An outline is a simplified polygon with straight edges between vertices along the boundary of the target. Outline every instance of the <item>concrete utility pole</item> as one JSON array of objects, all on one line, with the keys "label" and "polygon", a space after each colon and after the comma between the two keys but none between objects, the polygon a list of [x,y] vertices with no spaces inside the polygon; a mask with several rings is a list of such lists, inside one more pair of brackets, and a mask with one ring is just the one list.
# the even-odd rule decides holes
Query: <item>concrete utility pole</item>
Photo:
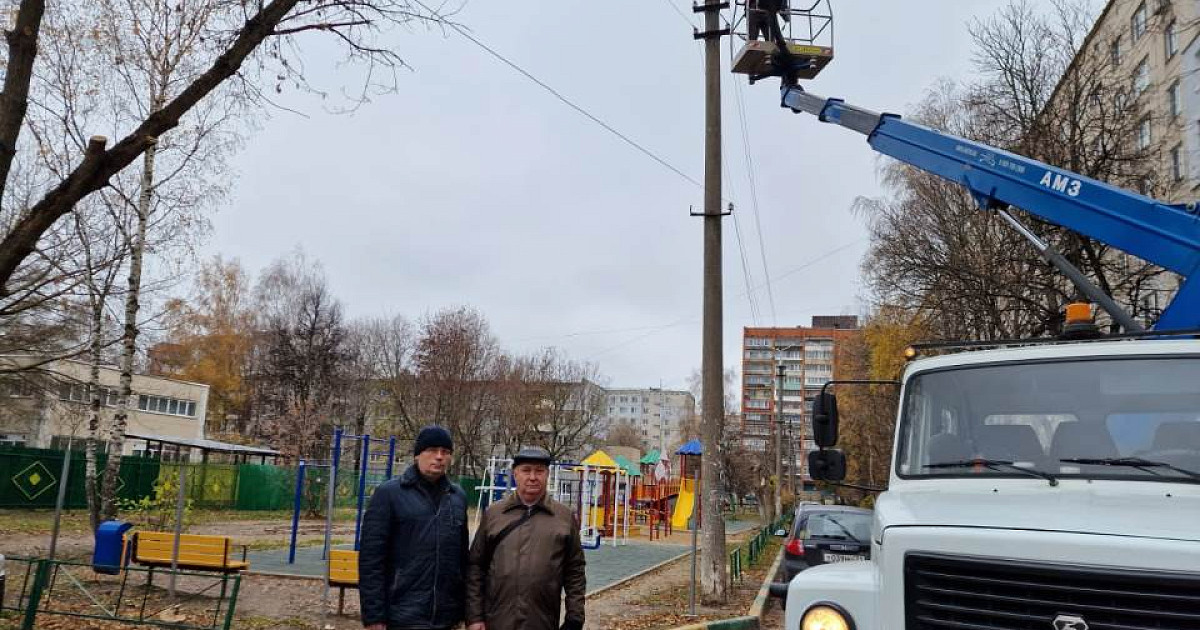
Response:
[{"label": "concrete utility pole", "polygon": [[705,39],[705,129],[703,285],[702,364],[702,419],[701,424],[703,489],[702,514],[700,521],[703,531],[703,542],[701,546],[701,594],[705,603],[725,603],[728,597],[724,525],[722,505],[723,491],[720,470],[720,444],[724,421],[722,306],[722,220],[721,142],[720,37],[730,32],[720,27],[720,10],[730,7],[727,0],[701,0],[705,4],[693,5],[693,12],[704,13],[704,31],[695,33],[695,39]]},{"label": "concrete utility pole", "polygon": [[782,435],[784,429],[783,412],[783,392],[786,367],[780,359],[777,365],[777,401],[776,405],[774,438],[776,487],[774,494],[774,511],[777,519],[782,516],[782,491],[784,483],[782,461],[783,442]]}]

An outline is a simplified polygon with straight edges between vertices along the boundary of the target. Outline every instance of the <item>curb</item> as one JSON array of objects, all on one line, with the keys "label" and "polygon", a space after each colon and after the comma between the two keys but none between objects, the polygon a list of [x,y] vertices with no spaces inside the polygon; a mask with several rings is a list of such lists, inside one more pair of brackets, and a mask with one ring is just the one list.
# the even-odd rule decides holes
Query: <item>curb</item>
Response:
[{"label": "curb", "polygon": [[769,586],[773,582],[783,557],[783,548],[781,547],[772,565],[768,570],[763,582],[749,610],[747,615],[675,627],[670,630],[759,630],[762,616],[769,598]]},{"label": "curb", "polygon": [[736,617],[710,621],[672,628],[671,630],[759,630],[759,617],[747,616]]},{"label": "curb", "polygon": [[585,594],[585,598],[591,598],[662,568],[692,554],[690,548],[689,550],[628,576],[590,591]]},{"label": "curb", "polygon": [[775,577],[781,564],[783,558],[784,548],[781,546],[773,563],[767,572],[763,582],[748,612],[748,616],[751,616],[757,619],[762,617],[769,599],[769,588]]}]

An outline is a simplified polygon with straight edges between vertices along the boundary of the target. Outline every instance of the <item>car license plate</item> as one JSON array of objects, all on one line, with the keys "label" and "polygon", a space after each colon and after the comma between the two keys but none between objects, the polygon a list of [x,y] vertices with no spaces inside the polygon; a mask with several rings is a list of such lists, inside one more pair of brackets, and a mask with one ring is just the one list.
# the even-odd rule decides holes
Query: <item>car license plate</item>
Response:
[{"label": "car license plate", "polygon": [[826,563],[835,563],[855,561],[860,561],[865,559],[864,556],[853,554],[844,554],[824,553],[824,559]]}]

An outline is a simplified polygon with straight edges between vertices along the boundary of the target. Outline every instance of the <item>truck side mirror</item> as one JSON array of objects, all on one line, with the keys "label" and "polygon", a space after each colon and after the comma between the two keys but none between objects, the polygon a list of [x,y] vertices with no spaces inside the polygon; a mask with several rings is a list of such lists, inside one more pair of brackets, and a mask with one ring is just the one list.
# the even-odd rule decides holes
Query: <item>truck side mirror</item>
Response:
[{"label": "truck side mirror", "polygon": [[840,450],[818,450],[809,452],[808,457],[809,473],[812,479],[819,481],[842,481],[846,475],[846,461],[845,456]]},{"label": "truck side mirror", "polygon": [[838,438],[838,418],[837,401],[835,395],[830,392],[822,391],[815,398],[813,404],[813,432],[814,440],[820,448],[828,448],[836,445]]}]

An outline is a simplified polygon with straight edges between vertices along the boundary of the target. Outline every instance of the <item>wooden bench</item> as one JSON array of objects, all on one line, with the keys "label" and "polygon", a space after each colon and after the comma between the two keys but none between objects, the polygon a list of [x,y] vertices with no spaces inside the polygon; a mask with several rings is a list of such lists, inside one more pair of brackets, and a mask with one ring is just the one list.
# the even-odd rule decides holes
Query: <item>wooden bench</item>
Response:
[{"label": "wooden bench", "polygon": [[332,549],[329,552],[328,566],[330,586],[337,586],[339,590],[338,615],[343,613],[345,588],[357,589],[359,582],[358,559],[359,551]]},{"label": "wooden bench", "polygon": [[[241,561],[230,558],[233,546],[229,537],[209,535],[180,534],[177,567],[186,569],[216,571],[230,573],[248,569],[247,547],[242,544],[242,557]],[[133,560],[140,564],[152,567],[171,567],[174,548],[174,533],[168,532],[137,531],[133,537]]]}]

